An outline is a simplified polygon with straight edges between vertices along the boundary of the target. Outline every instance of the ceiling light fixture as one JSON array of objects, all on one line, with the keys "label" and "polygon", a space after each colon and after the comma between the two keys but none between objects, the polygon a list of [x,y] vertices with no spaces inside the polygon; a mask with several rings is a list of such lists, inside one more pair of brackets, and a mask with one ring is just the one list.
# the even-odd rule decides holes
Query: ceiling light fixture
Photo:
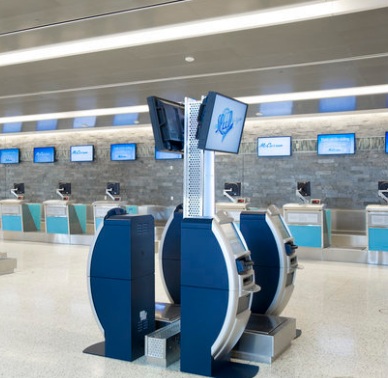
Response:
[{"label": "ceiling light fixture", "polygon": [[381,85],[358,87],[346,88],[323,90],[299,92],[264,95],[238,97],[239,100],[248,104],[256,104],[277,102],[290,101],[310,100],[326,98],[334,98],[352,96],[360,96],[367,95],[384,94],[388,93],[388,84]]},{"label": "ceiling light fixture", "polygon": [[[248,104],[256,104],[287,101],[295,101],[352,96],[357,96],[381,94],[388,94],[388,84],[381,85],[358,87],[335,89],[311,91],[265,95],[237,97],[237,99]],[[147,105],[110,108],[105,108],[77,111],[28,115],[0,117],[0,124],[22,122],[29,122],[41,120],[60,119],[65,119],[88,116],[101,116],[121,114],[132,113],[146,113],[150,110]]]},{"label": "ceiling light fixture", "polygon": [[79,111],[75,111],[52,113],[39,114],[27,115],[16,116],[0,117],[0,124],[8,123],[25,122],[30,122],[42,120],[61,119],[68,119],[77,117],[94,116],[103,116],[120,114],[135,113],[145,113],[149,111],[148,105],[140,105],[138,106],[119,107],[113,108],[105,108],[86,110]]},{"label": "ceiling light fixture", "polygon": [[318,2],[314,1],[313,4],[305,4],[293,6],[277,7],[269,9],[235,15],[173,25],[162,27],[158,27],[85,39],[80,40],[6,52],[0,54],[0,66],[6,66],[57,58],[131,47],[184,39],[229,32],[270,26],[307,20],[317,18],[326,17],[372,9],[382,8],[387,6],[386,0],[323,0]]}]

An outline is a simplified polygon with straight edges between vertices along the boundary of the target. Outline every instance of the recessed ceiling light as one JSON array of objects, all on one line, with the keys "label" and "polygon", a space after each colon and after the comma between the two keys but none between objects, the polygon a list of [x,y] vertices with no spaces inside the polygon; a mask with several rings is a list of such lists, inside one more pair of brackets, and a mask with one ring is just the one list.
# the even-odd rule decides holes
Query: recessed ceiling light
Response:
[{"label": "recessed ceiling light", "polygon": [[185,61],[190,63],[195,61],[195,58],[191,56],[186,56],[185,59]]}]

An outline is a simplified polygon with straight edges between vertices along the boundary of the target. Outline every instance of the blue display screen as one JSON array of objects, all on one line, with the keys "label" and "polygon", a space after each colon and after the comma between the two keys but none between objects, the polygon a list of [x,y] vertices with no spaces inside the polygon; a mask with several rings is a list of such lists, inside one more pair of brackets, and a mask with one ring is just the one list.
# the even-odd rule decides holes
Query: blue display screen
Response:
[{"label": "blue display screen", "polygon": [[155,149],[155,159],[157,160],[161,160],[178,159],[182,159],[182,154],[178,153],[161,151]]},{"label": "blue display screen", "polygon": [[386,132],[385,135],[385,153],[387,153],[388,155],[388,132]]},{"label": "blue display screen", "polygon": [[198,135],[198,148],[229,153],[238,153],[242,136],[248,105],[237,100],[220,94],[215,92],[210,92],[203,104],[202,115],[199,116]]},{"label": "blue display screen", "polygon": [[15,164],[19,163],[19,149],[17,148],[12,148],[10,149],[4,149],[0,150],[0,163],[3,164]]},{"label": "blue display screen", "polygon": [[340,155],[355,154],[356,145],[355,142],[355,133],[344,133],[342,134],[322,134],[318,135],[317,140],[317,151],[318,155]]},{"label": "blue display screen", "polygon": [[54,162],[55,158],[55,148],[53,147],[35,147],[33,153],[33,159],[34,163],[50,163]]},{"label": "blue display screen", "polygon": [[110,153],[110,157],[112,161],[122,161],[135,160],[136,158],[136,144],[134,143],[128,143],[126,144],[112,144],[111,146]]}]

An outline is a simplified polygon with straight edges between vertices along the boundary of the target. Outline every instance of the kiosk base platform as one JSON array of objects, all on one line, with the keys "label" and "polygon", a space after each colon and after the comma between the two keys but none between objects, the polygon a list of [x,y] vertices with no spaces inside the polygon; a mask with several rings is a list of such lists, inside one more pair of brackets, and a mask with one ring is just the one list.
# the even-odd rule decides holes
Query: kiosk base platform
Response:
[{"label": "kiosk base platform", "polygon": [[6,253],[1,253],[0,251],[0,275],[14,273],[14,269],[16,268],[17,264],[17,260],[14,258],[8,258]]},{"label": "kiosk base platform", "polygon": [[245,330],[241,338],[232,351],[231,357],[239,359],[249,361],[261,362],[270,364],[291,345],[291,341],[301,334],[299,330],[296,330],[296,319],[270,315],[252,314]]}]

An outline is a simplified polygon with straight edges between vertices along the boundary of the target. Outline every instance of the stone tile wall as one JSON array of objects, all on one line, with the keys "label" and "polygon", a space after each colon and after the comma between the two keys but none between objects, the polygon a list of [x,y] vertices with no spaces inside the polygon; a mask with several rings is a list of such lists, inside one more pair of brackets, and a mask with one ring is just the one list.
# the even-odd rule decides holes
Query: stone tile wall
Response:
[{"label": "stone tile wall", "polygon": [[[285,203],[298,201],[295,195],[296,181],[311,181],[313,198],[321,198],[330,208],[342,208],[359,209],[370,203],[378,203],[377,190],[377,180],[388,180],[388,156],[384,151],[384,135],[388,128],[388,115],[367,114],[323,117],[262,119],[247,122],[239,155],[216,154],[216,201],[225,201],[222,192],[224,182],[242,181],[243,196],[250,198],[252,206],[263,207],[273,203],[280,207]],[[104,199],[105,188],[108,181],[120,181],[122,199],[132,204],[154,204],[171,206],[182,202],[183,184],[183,160],[155,161],[152,130],[150,126],[133,129],[125,127],[112,129],[90,130],[74,132],[60,131],[54,132],[0,136],[0,148],[17,147],[21,149],[21,164],[0,166],[0,198],[12,198],[10,190],[15,182],[25,182],[25,199],[31,202],[41,202],[48,199],[60,199],[55,192],[59,181],[72,182],[73,200],[86,203]],[[357,137],[357,150],[354,156],[321,157],[316,155],[316,134],[332,132],[355,132]],[[293,139],[293,155],[286,158],[258,158],[256,152],[257,136],[291,135]],[[110,143],[137,142],[137,160],[128,162],[113,162],[109,161]],[[93,163],[70,163],[69,158],[70,145],[94,144],[96,157]],[[56,162],[48,164],[33,164],[32,159],[33,147],[56,146]]]}]

